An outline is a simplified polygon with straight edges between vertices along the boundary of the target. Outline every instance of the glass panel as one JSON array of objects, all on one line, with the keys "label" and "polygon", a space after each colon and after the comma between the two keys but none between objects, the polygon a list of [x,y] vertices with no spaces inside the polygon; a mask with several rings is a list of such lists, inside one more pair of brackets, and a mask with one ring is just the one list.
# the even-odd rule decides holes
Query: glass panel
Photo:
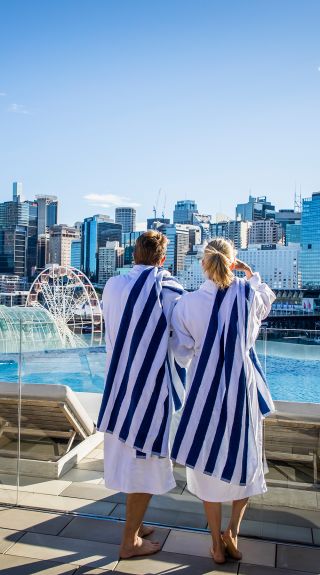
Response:
[{"label": "glass panel", "polygon": [[20,353],[21,341],[21,318],[17,309],[4,306],[0,306],[0,504],[16,504],[18,496],[19,458],[19,436],[21,373],[21,357]]},{"label": "glass panel", "polygon": [[[97,433],[95,427],[104,384],[105,356],[105,348],[102,344],[102,331],[97,319],[93,334],[92,320],[88,321],[82,318],[80,322],[75,319],[67,325],[60,325],[44,311],[32,307],[22,325],[21,379],[22,383],[21,401],[21,446],[19,503],[36,507],[65,510],[72,500],[64,492],[74,482],[85,488],[88,483],[104,481],[101,467],[103,434]],[[80,496],[75,510],[84,511],[87,497],[82,501]],[[101,456],[96,469],[94,461],[100,452]]]}]

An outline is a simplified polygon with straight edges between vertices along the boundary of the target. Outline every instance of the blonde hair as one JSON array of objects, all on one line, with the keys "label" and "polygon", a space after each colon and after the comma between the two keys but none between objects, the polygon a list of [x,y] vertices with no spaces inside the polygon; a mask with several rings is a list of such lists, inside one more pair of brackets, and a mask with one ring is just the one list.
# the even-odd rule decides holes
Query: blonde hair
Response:
[{"label": "blonde hair", "polygon": [[135,264],[141,264],[154,266],[158,266],[163,258],[166,254],[166,252],[168,241],[167,237],[161,233],[153,230],[149,230],[137,238],[135,245],[134,254],[134,258]]},{"label": "blonde hair", "polygon": [[235,258],[236,252],[235,248],[232,242],[221,237],[217,237],[208,243],[204,251],[203,264],[203,268],[208,278],[210,279],[221,289],[229,287],[235,277],[230,267]]}]

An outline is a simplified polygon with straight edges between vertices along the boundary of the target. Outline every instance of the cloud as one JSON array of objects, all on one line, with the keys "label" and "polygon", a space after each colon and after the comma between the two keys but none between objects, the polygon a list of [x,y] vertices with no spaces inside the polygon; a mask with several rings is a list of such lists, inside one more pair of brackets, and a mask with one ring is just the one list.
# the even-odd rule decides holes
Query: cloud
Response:
[{"label": "cloud", "polygon": [[84,196],[84,199],[95,205],[106,209],[111,208],[123,206],[128,207],[133,207],[135,208],[141,205],[135,202],[134,202],[129,198],[112,194],[89,194]]},{"label": "cloud", "polygon": [[12,103],[9,108],[8,111],[14,113],[28,115],[30,114],[30,112],[25,106],[20,104]]},{"label": "cloud", "polygon": [[0,97],[5,97],[6,95],[6,93],[4,92],[0,92]]}]

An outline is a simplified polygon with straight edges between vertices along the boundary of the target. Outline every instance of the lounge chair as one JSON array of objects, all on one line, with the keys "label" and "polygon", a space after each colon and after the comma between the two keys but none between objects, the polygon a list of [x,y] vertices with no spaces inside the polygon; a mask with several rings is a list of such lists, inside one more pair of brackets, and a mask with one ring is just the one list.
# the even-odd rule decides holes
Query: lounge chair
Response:
[{"label": "lounge chair", "polygon": [[318,466],[320,455],[320,404],[315,404],[297,403],[282,401],[275,402],[277,412],[265,419],[265,446],[267,459],[274,461],[281,461],[303,463],[310,463],[313,468],[313,480],[314,484],[318,484]]},{"label": "lounge chair", "polygon": [[26,384],[22,386],[21,401],[21,410],[19,411],[18,384],[0,382],[0,469],[4,472],[15,472],[19,434],[20,432],[20,472],[26,475],[40,476],[56,478],[67,471],[84,457],[102,441],[102,434],[96,432],[96,427],[76,395],[68,386],[52,384]]}]

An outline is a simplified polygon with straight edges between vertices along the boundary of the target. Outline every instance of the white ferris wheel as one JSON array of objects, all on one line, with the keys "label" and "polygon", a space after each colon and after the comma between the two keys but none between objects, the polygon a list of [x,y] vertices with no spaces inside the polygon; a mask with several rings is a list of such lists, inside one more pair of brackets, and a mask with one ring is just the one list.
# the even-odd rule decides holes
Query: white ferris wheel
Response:
[{"label": "white ferris wheel", "polygon": [[102,312],[97,294],[93,286],[84,273],[73,267],[51,264],[38,275],[31,286],[26,302],[26,306],[45,308],[57,326],[62,343],[66,347],[86,346],[83,334],[87,334],[87,340],[89,344],[101,345],[102,341],[103,321]]}]

